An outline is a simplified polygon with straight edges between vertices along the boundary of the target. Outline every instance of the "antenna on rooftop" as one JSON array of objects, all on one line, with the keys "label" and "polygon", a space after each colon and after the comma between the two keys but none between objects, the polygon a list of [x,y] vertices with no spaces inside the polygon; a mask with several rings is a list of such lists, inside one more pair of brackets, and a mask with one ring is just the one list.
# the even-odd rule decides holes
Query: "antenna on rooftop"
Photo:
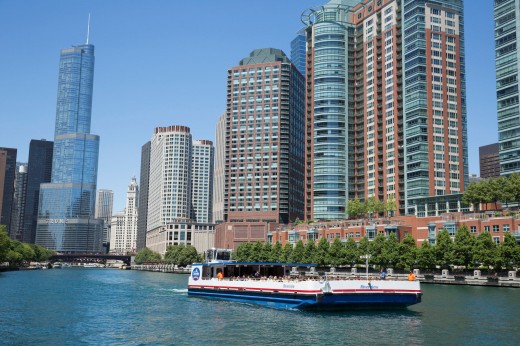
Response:
[{"label": "antenna on rooftop", "polygon": [[90,28],[90,14],[89,12],[88,19],[87,35],[86,43],[87,45],[89,44]]}]

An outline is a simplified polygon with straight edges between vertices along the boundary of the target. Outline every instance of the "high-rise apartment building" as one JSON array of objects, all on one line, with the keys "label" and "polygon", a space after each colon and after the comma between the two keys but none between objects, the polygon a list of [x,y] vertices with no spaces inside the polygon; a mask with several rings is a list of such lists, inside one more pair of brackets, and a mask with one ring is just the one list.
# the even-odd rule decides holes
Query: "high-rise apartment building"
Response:
[{"label": "high-rise apartment building", "polygon": [[191,183],[192,191],[192,219],[198,223],[212,223],[213,218],[212,214],[213,202],[213,193],[212,189],[213,185],[214,163],[214,151],[213,142],[206,140],[194,140],[192,147]]},{"label": "high-rise apartment building", "polygon": [[480,173],[480,177],[484,179],[496,177],[500,176],[499,146],[498,143],[488,145],[479,147],[479,159]]},{"label": "high-rise apartment building", "polygon": [[213,223],[221,223],[224,219],[224,195],[225,173],[226,125],[226,112],[219,117],[216,127],[216,136],[215,151],[214,168],[213,191]]},{"label": "high-rise apartment building", "polygon": [[113,208],[113,197],[114,195],[112,190],[103,189],[99,189],[96,194],[95,211],[95,218],[104,220],[103,221],[102,242],[106,252],[108,250],[111,237],[110,233],[111,231],[111,227]]},{"label": "high-rise apartment building", "polygon": [[12,212],[14,200],[14,192],[16,169],[16,165],[17,149],[0,147],[0,225],[5,225],[7,232],[11,238],[15,239],[15,235],[10,229],[11,226]]},{"label": "high-rise apartment building", "polygon": [[16,167],[15,181],[12,212],[10,231],[11,229],[12,238],[23,242],[23,233],[24,227],[26,199],[27,185],[27,164],[17,162]]},{"label": "high-rise apartment building", "polygon": [[216,242],[217,246],[233,248],[241,242],[253,240],[265,240],[269,227],[281,223],[286,223],[303,218],[304,166],[304,146],[305,132],[304,113],[305,89],[303,76],[282,51],[277,49],[268,48],[255,50],[228,71],[228,78],[226,124],[225,174],[224,197],[225,204],[224,219],[228,224],[219,225]]},{"label": "high-rise apartment building", "polygon": [[[209,218],[209,214],[202,213],[199,209],[204,205],[210,206],[210,191],[213,186],[203,186],[205,182],[209,185],[211,182],[213,163],[212,164],[213,150],[211,141],[193,141],[189,128],[185,126],[156,127],[150,146],[150,158],[149,162],[147,219],[146,246],[154,251],[165,253],[167,246],[183,244],[195,246],[199,252],[206,250],[205,246],[213,246],[206,241],[208,233],[213,234],[214,230]],[[201,218],[209,221],[199,222],[195,219],[193,210],[201,212]],[[193,191],[194,173],[197,188]],[[196,201],[191,198],[195,195],[201,199]],[[194,210],[193,205],[198,205]],[[194,147],[197,147],[194,155]]]},{"label": "high-rise apartment building", "polygon": [[140,178],[139,202],[138,213],[136,247],[138,251],[146,247],[147,216],[148,210],[148,197],[149,185],[150,163],[151,142],[149,141],[142,146],[141,155]]},{"label": "high-rise apartment building", "polygon": [[29,150],[29,155],[27,177],[27,181],[26,202],[25,202],[23,242],[31,243],[35,243],[38,214],[39,197],[40,193],[40,184],[51,182],[53,150],[53,141],[40,140],[31,140]]},{"label": "high-rise apartment building", "polygon": [[138,185],[134,176],[128,186],[125,209],[121,212],[115,213],[111,218],[110,250],[110,252],[119,254],[136,253],[137,224],[138,220],[139,192]]},{"label": "high-rise apartment building", "polygon": [[61,252],[100,252],[101,246],[102,220],[95,219],[95,206],[99,144],[99,136],[90,134],[94,70],[94,46],[88,43],[88,38],[86,44],[61,50],[60,59],[57,103],[51,183],[41,184],[40,201],[37,225],[36,244]]},{"label": "high-rise apartment building", "polygon": [[519,18],[520,14],[520,0],[494,0],[495,42],[496,76],[497,108],[499,147],[500,175],[508,175],[514,172],[520,172],[520,104],[519,100],[520,94],[519,88],[520,74],[518,39],[520,32]]},{"label": "high-rise apartment building", "polygon": [[303,19],[307,24],[307,92],[306,195],[306,219],[341,219],[346,217],[346,206],[349,199],[358,198],[364,200],[373,197],[381,201],[394,201],[398,214],[419,213],[438,202],[449,209],[460,209],[458,202],[468,176],[466,122],[463,20],[461,0],[332,0],[321,8],[307,12]]}]

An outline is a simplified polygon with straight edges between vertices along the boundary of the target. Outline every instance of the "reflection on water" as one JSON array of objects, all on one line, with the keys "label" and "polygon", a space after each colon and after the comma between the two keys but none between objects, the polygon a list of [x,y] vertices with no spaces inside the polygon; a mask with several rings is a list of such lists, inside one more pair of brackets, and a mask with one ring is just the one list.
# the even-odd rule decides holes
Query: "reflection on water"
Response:
[{"label": "reflection on water", "polygon": [[104,269],[71,269],[0,273],[0,344],[44,345],[88,345],[109,344],[132,345],[155,344],[268,345],[362,344],[385,345],[436,345],[440,344],[469,345],[514,345],[520,336],[518,329],[520,322],[520,289],[459,286],[423,285],[423,302],[403,310],[324,312],[271,309],[254,305],[189,297],[186,289],[187,275]]}]

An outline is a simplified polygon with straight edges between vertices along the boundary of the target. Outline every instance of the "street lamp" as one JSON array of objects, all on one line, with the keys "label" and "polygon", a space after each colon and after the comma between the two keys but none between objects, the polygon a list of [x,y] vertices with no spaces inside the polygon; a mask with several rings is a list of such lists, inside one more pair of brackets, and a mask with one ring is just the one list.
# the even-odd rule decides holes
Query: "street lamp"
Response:
[{"label": "street lamp", "polygon": [[368,265],[369,259],[370,259],[372,255],[368,254],[360,256],[360,258],[365,259],[366,259],[366,276],[367,280],[369,279],[368,272]]}]

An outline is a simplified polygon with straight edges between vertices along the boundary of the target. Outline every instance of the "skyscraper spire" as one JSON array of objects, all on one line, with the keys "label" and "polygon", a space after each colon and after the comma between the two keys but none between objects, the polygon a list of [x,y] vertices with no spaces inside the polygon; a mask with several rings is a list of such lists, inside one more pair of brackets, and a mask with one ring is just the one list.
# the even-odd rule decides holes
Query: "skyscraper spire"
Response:
[{"label": "skyscraper spire", "polygon": [[90,14],[89,12],[88,19],[87,34],[86,44],[88,45],[89,44],[90,28]]}]

